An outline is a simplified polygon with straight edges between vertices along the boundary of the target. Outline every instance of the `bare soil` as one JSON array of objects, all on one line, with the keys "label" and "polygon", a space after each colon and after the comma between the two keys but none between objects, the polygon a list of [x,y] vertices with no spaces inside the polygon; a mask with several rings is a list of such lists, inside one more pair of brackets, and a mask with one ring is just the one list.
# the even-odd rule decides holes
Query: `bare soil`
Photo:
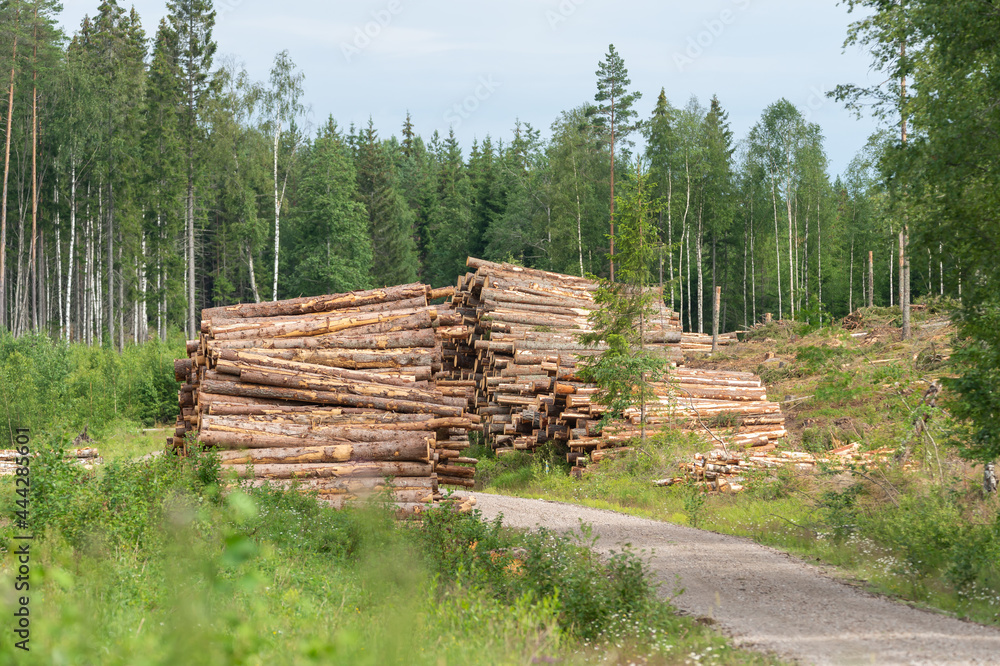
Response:
[{"label": "bare soil", "polygon": [[597,551],[619,550],[627,543],[648,562],[649,568],[662,585],[660,594],[669,598],[682,613],[708,619],[739,645],[805,664],[1000,664],[1000,629],[981,626],[876,596],[829,575],[825,570],[749,540],[626,515],[615,512],[553,502],[477,493],[478,507],[487,520],[502,514],[505,525],[530,529],[540,526],[563,532],[579,530],[581,522],[591,525]]}]

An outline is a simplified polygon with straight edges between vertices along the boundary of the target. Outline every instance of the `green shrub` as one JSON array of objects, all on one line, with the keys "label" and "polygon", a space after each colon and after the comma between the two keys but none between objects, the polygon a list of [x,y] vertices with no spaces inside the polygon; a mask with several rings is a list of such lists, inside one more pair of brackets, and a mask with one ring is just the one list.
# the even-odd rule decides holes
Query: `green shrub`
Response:
[{"label": "green shrub", "polygon": [[185,355],[180,340],[167,343],[156,341],[128,346],[121,354],[111,349],[62,342],[39,335],[27,335],[15,339],[5,331],[0,336],[0,397],[7,406],[0,413],[0,426],[9,432],[11,428],[27,427],[37,434],[79,433],[87,425],[93,433],[101,434],[118,421],[150,426],[173,421],[178,412],[177,395],[178,385],[174,378],[173,360]]}]

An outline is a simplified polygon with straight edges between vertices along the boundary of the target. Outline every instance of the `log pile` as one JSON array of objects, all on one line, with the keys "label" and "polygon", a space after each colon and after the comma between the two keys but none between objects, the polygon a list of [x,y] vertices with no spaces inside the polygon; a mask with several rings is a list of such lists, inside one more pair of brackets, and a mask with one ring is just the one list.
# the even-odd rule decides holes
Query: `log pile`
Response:
[{"label": "log pile", "polygon": [[183,383],[179,395],[181,410],[170,446],[185,451],[191,439],[219,449],[224,468],[232,468],[252,484],[298,485],[337,507],[382,491],[406,513],[419,513],[425,505],[441,499],[440,486],[473,487],[476,460],[462,455],[469,446],[469,431],[478,429],[479,417],[468,411],[473,387],[442,372],[442,342],[463,332],[462,319],[449,305],[431,305],[431,301],[452,295],[453,289],[434,290],[420,283],[389,288],[202,310],[201,337],[187,344],[188,358],[175,361],[175,378]]},{"label": "log pile", "polygon": [[[589,318],[595,307],[594,295],[599,285],[588,279],[469,258],[467,265],[475,271],[460,277],[451,303],[471,332],[465,339],[454,338],[444,343],[444,357],[457,380],[475,383],[475,409],[482,418],[485,437],[498,454],[533,449],[548,441],[564,442],[570,449],[570,463],[593,451],[617,446],[639,434],[639,409],[626,410],[625,420],[597,432],[605,408],[593,399],[598,387],[583,382],[576,372],[581,359],[598,354],[603,348],[580,345],[579,336],[592,330]],[[644,327],[644,346],[667,359],[672,367],[669,381],[656,387],[658,400],[647,408],[647,423],[655,427],[671,424],[716,438],[712,422],[722,420],[733,430],[728,440],[735,446],[759,446],[786,436],[779,406],[767,400],[761,381],[751,373],[682,369],[684,352],[711,351],[711,336],[683,333],[677,314],[663,306]],[[719,345],[736,344],[735,334],[720,335]]]},{"label": "log pile", "polygon": [[[568,396],[585,394],[592,389],[576,375],[577,363],[582,358],[600,353],[602,347],[586,347],[579,342],[579,335],[592,331],[589,317],[595,307],[596,283],[588,279],[469,258],[466,265],[475,270],[459,278],[452,305],[472,332],[466,337],[445,342],[444,353],[456,380],[472,382],[475,388],[475,409],[482,418],[487,441],[500,453],[516,450],[530,450],[547,441],[568,441],[573,437],[568,424],[559,418],[566,409]],[[648,324],[645,338],[648,347],[676,362],[681,361],[679,318],[664,307]]]},{"label": "log pile", "polygon": [[840,471],[850,465],[865,469],[886,463],[895,453],[895,449],[883,448],[870,451],[861,451],[858,442],[836,448],[823,455],[792,451],[775,451],[773,445],[749,450],[742,455],[717,449],[706,454],[695,454],[693,461],[680,466],[681,476],[654,481],[654,485],[663,487],[691,481],[699,485],[709,492],[738,492],[744,489],[748,476],[754,473],[788,467],[801,472],[812,472],[822,465],[833,471]]},{"label": "log pile", "polygon": [[[98,449],[93,447],[67,449],[63,454],[67,461],[81,466],[87,470],[93,470],[95,466],[104,463]],[[18,467],[17,461],[24,457],[15,449],[1,449],[0,454],[0,476],[10,476],[15,475]],[[34,456],[38,454],[30,454]]]},{"label": "log pile", "polygon": [[[464,455],[471,429],[481,431],[498,454],[531,449],[550,441],[567,445],[570,462],[619,445],[640,433],[639,409],[626,410],[624,418],[597,432],[605,409],[594,400],[597,389],[577,374],[582,360],[602,352],[601,346],[583,346],[578,336],[591,331],[597,283],[588,279],[469,258],[470,272],[460,277],[456,288],[433,290],[420,283],[354,293],[203,310],[200,339],[188,342],[188,358],[175,362],[181,409],[171,446],[184,450],[190,437],[222,450],[223,464],[241,470],[254,483],[301,484],[337,506],[380,489],[390,493],[402,506],[414,510],[438,497],[439,486],[473,487],[476,461]],[[682,333],[679,317],[663,305],[643,326],[644,347],[669,361],[669,380],[656,387],[657,399],[647,407],[647,425],[687,429],[733,448],[766,447],[786,435],[779,406],[768,401],[759,379],[752,374],[683,368],[684,353],[711,350],[711,336]],[[723,335],[719,344],[734,344],[733,335]],[[450,296],[443,306],[430,303]]]}]

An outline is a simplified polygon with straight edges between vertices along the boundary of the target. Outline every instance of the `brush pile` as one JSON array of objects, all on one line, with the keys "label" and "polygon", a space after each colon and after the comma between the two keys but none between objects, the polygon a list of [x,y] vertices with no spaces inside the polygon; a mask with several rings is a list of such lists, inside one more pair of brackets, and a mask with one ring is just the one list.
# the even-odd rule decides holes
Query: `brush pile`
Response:
[{"label": "brush pile", "polygon": [[479,417],[468,412],[473,387],[442,373],[443,341],[467,334],[461,318],[449,305],[430,305],[431,301],[452,295],[454,289],[434,290],[420,283],[337,295],[204,309],[199,340],[188,341],[188,358],[175,361],[175,376],[184,383],[179,394],[181,413],[169,445],[185,451],[191,439],[219,449],[224,467],[232,468],[252,484],[296,485],[337,507],[381,492],[405,514],[419,513],[426,504],[441,500],[440,486],[473,487],[476,460],[462,456],[469,445],[469,431],[478,429]]}]

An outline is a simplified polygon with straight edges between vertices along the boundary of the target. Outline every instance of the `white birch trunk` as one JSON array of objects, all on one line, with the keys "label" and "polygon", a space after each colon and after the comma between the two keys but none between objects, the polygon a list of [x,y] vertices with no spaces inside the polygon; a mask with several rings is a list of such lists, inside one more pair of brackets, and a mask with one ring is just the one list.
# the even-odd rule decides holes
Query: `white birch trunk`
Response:
[{"label": "white birch trunk", "polygon": [[577,214],[578,248],[579,263],[580,277],[584,277],[584,269],[582,245],[582,211],[579,193],[578,175],[575,157],[575,153],[571,153],[571,157],[574,174],[574,184],[576,200]]},{"label": "white birch trunk", "polygon": [[249,240],[246,245],[246,249],[248,260],[249,274],[253,297],[255,303],[260,303],[260,298],[256,281],[255,274],[254,261],[252,249]]},{"label": "white birch trunk", "polygon": [[274,245],[274,273],[273,280],[272,301],[277,301],[278,297],[278,286],[279,264],[280,212],[281,204],[278,191],[278,154],[281,131],[281,124],[279,120],[274,138],[274,157],[273,161],[274,195],[275,228]]},{"label": "white birch trunk", "polygon": [[188,299],[188,339],[196,338],[198,331],[195,308],[195,248],[193,179],[189,177],[187,192],[186,208],[187,226],[187,256],[186,287]]},{"label": "white birch trunk", "polygon": [[148,284],[146,266],[146,241],[144,233],[141,243],[141,260],[139,266],[140,297],[138,310],[138,321],[137,332],[139,340],[135,342],[144,342],[148,337],[147,333],[148,329],[148,322],[146,310],[147,302],[147,290]]},{"label": "white birch trunk", "polygon": [[793,219],[791,197],[791,188],[790,181],[786,187],[786,207],[788,218],[788,237],[789,243],[788,250],[790,277],[789,275],[790,305],[790,316],[794,320],[796,310],[795,306],[796,290],[795,274],[796,270],[796,264],[793,258]]},{"label": "white birch trunk", "polygon": [[667,226],[668,236],[668,264],[670,287],[671,310],[674,310],[675,300],[675,293],[674,282],[675,278],[674,271],[672,231],[672,169],[668,169],[668,183],[667,214],[668,222]]},{"label": "white birch trunk", "polygon": [[854,265],[854,240],[852,239],[851,247],[850,264],[849,296],[849,300],[848,309],[849,313],[853,313],[853,289],[854,275],[853,271]]},{"label": "white birch trunk", "polygon": [[688,318],[689,322],[688,331],[694,331],[693,320],[693,307],[691,289],[691,264],[690,241],[690,229],[691,225],[687,225],[686,239],[685,243],[686,249],[687,277],[688,299]]}]

